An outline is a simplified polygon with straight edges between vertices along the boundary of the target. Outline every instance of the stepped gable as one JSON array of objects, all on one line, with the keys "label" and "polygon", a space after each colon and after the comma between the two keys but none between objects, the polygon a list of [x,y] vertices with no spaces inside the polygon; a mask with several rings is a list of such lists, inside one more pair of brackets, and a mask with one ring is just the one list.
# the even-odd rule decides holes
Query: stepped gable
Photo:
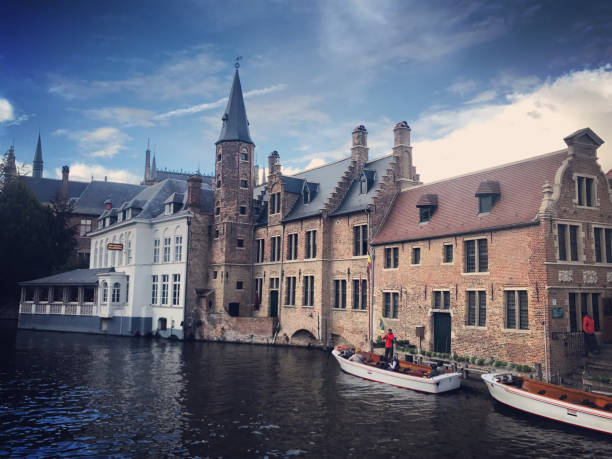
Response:
[{"label": "stepped gable", "polygon": [[[41,203],[48,203],[53,201],[61,195],[62,180],[60,179],[39,178],[27,176],[20,176],[19,179],[36,197]],[[90,183],[84,182],[70,181],[69,179],[67,194],[68,199],[78,198]]]},{"label": "stepped gable", "polygon": [[351,158],[349,157],[344,159],[318,167],[296,174],[290,177],[304,180],[309,183],[317,184],[318,188],[317,192],[313,196],[311,202],[304,204],[303,199],[298,199],[292,209],[283,220],[285,222],[318,215],[326,208],[326,203],[334,192],[339,179],[347,170],[351,164]]},{"label": "stepped gable", "polygon": [[105,209],[104,203],[108,198],[113,203],[119,204],[129,201],[140,192],[146,188],[145,186],[113,182],[99,181],[93,181],[88,184],[79,197],[74,206],[73,212],[79,214],[100,215]]},{"label": "stepped gable", "polygon": [[[537,215],[543,198],[542,187],[546,181],[554,182],[555,174],[568,154],[566,149],[525,160],[440,181],[425,185],[416,186],[398,194],[381,228],[372,241],[375,245],[389,243],[425,239],[465,233],[485,231],[501,227],[524,225],[537,222]],[[475,194],[484,180],[499,182],[501,194],[489,213],[478,215],[478,199]],[[425,194],[434,194],[438,196],[438,207],[428,223],[420,223],[417,202]]]},{"label": "stepped gable", "polygon": [[[359,211],[364,211],[371,202],[372,198],[375,196],[390,165],[393,159],[393,155],[388,155],[383,157],[369,161],[365,165],[362,171],[352,183],[349,188],[343,200],[336,210],[331,215],[341,215]],[[361,194],[361,179],[366,180],[367,192]]]}]

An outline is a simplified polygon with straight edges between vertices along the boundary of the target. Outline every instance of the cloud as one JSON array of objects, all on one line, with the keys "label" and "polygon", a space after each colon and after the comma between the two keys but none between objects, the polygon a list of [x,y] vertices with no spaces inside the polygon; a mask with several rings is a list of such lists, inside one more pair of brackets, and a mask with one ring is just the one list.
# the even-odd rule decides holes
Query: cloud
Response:
[{"label": "cloud", "polygon": [[[137,184],[140,183],[140,177],[124,169],[111,169],[98,164],[75,163],[75,164],[70,165],[70,180],[88,182],[93,179],[96,180],[104,180],[106,176],[109,181]],[[61,168],[55,168],[55,174],[57,178],[62,178]]]},{"label": "cloud", "polygon": [[102,127],[89,131],[84,130],[76,131],[72,131],[65,129],[58,129],[51,134],[54,135],[61,135],[78,142],[80,149],[86,154],[93,157],[111,158],[115,156],[122,150],[127,149],[123,144],[133,139],[130,136],[113,127]]},{"label": "cloud", "polygon": [[124,127],[131,127],[135,126],[150,127],[154,126],[153,120],[155,113],[149,110],[127,107],[101,107],[103,108],[86,110],[85,109],[84,114],[91,119],[116,123]]},{"label": "cloud", "polygon": [[49,74],[49,92],[69,100],[103,96],[108,94],[124,92],[130,92],[147,99],[169,99],[212,94],[223,88],[224,82],[213,74],[225,67],[225,63],[215,58],[207,52],[201,52],[191,49],[177,52],[152,71],[144,71],[127,78],[115,80],[87,80],[70,78],[60,74]]},{"label": "cloud", "polygon": [[294,175],[301,172],[324,165],[327,161],[320,157],[316,157],[311,159],[304,167],[294,167],[283,165],[281,163],[281,170],[284,175]]},{"label": "cloud", "polygon": [[469,104],[477,104],[491,101],[492,100],[497,96],[497,92],[494,90],[487,90],[480,93],[470,100],[464,103]]},{"label": "cloud", "polygon": [[504,103],[495,103],[464,107],[456,110],[442,110],[424,113],[413,125],[414,162],[418,171],[426,182],[469,172],[565,148],[564,137],[581,128],[588,126],[607,142],[599,149],[598,156],[604,172],[612,167],[612,80],[612,64],[595,69],[570,72],[558,78],[541,83],[528,92],[515,92],[508,94]]},{"label": "cloud", "polygon": [[0,123],[11,121],[14,119],[14,109],[10,102],[6,99],[0,98]]},{"label": "cloud", "polygon": [[475,90],[477,86],[476,81],[469,79],[467,80],[460,80],[450,85],[447,89],[450,92],[462,96]]}]

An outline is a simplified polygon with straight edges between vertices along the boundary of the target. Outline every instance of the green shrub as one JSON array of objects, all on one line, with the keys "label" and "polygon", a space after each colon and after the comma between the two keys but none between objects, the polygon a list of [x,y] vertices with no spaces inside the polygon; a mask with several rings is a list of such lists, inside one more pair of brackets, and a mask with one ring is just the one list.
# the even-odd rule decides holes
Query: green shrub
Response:
[{"label": "green shrub", "polygon": [[507,366],[507,363],[503,361],[496,360],[493,365],[494,367],[503,368]]},{"label": "green shrub", "polygon": [[485,360],[481,358],[480,357],[477,361],[477,364],[481,366],[485,364]]},{"label": "green shrub", "polygon": [[469,358],[469,360],[472,364],[476,364],[478,360],[478,358],[476,357],[473,357]]}]

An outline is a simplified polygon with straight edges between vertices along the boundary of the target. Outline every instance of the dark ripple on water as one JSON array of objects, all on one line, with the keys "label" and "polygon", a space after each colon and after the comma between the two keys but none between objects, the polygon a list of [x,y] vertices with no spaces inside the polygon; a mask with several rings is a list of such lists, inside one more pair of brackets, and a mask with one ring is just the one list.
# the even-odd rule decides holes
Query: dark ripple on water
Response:
[{"label": "dark ripple on water", "polygon": [[0,456],[66,457],[85,456],[125,457],[358,457],[554,457],[611,457],[609,437],[585,432],[517,413],[493,403],[485,393],[466,389],[454,394],[431,396],[365,381],[340,372],[335,362],[322,352],[296,349],[204,343],[175,343],[137,339],[37,332],[3,333],[0,343],[5,351],[0,357]]}]

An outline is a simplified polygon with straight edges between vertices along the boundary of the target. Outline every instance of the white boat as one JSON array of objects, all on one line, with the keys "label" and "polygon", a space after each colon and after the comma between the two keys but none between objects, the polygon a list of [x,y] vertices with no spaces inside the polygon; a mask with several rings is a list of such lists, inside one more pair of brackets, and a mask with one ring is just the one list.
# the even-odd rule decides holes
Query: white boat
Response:
[{"label": "white boat", "polygon": [[349,360],[349,359],[342,354],[342,349],[337,347],[331,352],[340,365],[341,369],[347,373],[369,380],[393,385],[402,388],[428,393],[440,393],[458,389],[460,386],[461,374],[449,372],[430,377],[428,375],[432,368],[426,366],[418,365],[400,360],[400,371],[393,371],[375,366],[381,360],[379,355],[366,352],[361,352],[357,353],[363,358],[364,363]]},{"label": "white boat", "polygon": [[606,433],[612,434],[612,398],[602,395],[567,388],[522,377],[513,376],[509,374],[484,374],[482,377],[492,397],[499,402],[520,410],[553,420]]}]

